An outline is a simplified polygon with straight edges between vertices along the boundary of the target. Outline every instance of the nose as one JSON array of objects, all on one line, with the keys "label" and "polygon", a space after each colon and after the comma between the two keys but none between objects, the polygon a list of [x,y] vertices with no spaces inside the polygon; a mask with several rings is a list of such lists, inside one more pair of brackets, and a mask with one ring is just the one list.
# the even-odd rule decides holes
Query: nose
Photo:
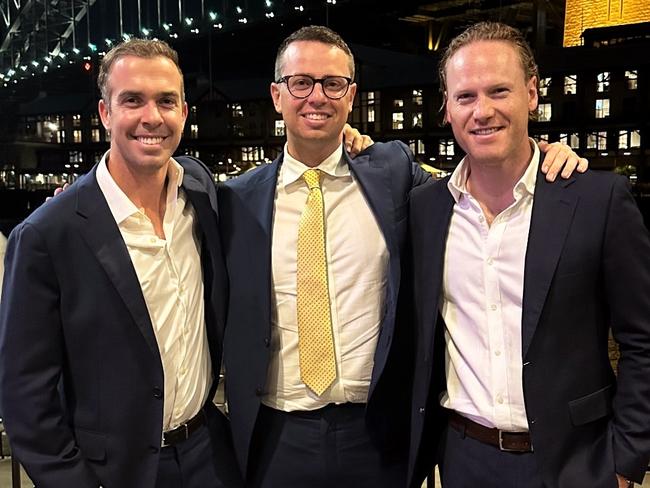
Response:
[{"label": "nose", "polygon": [[488,119],[494,115],[494,107],[491,99],[487,96],[483,95],[478,95],[474,108],[474,115],[475,119],[480,120],[484,120]]},{"label": "nose", "polygon": [[314,86],[311,94],[309,95],[308,100],[313,103],[325,103],[328,99],[324,93],[324,90],[322,82],[316,82]]},{"label": "nose", "polygon": [[163,120],[160,110],[160,108],[155,101],[151,101],[143,106],[141,120],[144,125],[153,126],[157,126],[161,124]]}]

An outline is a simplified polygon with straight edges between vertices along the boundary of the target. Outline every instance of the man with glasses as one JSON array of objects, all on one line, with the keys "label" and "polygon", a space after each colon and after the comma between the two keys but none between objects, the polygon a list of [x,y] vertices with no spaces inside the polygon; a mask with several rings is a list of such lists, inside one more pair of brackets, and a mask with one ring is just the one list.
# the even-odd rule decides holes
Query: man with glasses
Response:
[{"label": "man with glasses", "polygon": [[230,293],[224,350],[231,423],[236,453],[249,487],[317,488],[348,487],[396,488],[406,484],[406,465],[410,358],[401,355],[400,337],[395,334],[401,258],[406,236],[406,213],[409,190],[428,179],[402,142],[377,144],[351,161],[342,149],[341,136],[356,93],[353,56],[345,42],[327,27],[309,26],[296,31],[281,44],[275,62],[275,81],[270,88],[275,108],[285,121],[287,140],[283,154],[274,162],[227,183],[219,190],[220,224],[229,274]]}]

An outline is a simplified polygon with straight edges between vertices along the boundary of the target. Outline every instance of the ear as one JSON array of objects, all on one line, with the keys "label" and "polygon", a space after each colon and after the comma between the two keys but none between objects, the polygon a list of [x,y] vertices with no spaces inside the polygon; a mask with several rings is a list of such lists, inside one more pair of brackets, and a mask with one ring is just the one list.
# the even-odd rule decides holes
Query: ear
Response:
[{"label": "ear", "polygon": [[537,77],[533,75],[530,79],[527,84],[527,90],[529,102],[528,105],[529,112],[533,112],[537,109],[538,103],[537,81]]},{"label": "ear", "polygon": [[98,111],[103,125],[106,130],[110,132],[111,126],[111,118],[110,109],[103,99],[100,99],[98,103]]},{"label": "ear", "polygon": [[349,112],[352,112],[354,99],[356,94],[357,88],[357,84],[355,83],[351,83],[353,84],[350,84],[348,93],[349,99]]},{"label": "ear", "polygon": [[280,85],[274,82],[270,84],[270,91],[275,109],[278,114],[282,114],[280,99],[281,95],[280,90]]},{"label": "ear", "polygon": [[183,125],[185,124],[188,114],[188,106],[187,102],[183,102],[182,111]]}]

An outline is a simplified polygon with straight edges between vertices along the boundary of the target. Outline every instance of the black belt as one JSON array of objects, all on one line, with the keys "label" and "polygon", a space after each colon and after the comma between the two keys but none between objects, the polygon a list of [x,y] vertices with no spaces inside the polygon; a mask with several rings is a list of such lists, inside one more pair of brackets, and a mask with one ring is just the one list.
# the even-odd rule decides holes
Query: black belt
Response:
[{"label": "black belt", "polygon": [[185,423],[169,431],[163,433],[162,447],[166,447],[175,445],[186,440],[199,428],[206,423],[206,418],[205,413],[202,408],[197,415]]},{"label": "black belt", "polygon": [[533,448],[529,432],[513,432],[503,431],[496,428],[489,428],[475,422],[461,415],[454,411],[449,411],[449,425],[459,432],[480,442],[498,447],[501,451],[512,452],[533,452]]}]

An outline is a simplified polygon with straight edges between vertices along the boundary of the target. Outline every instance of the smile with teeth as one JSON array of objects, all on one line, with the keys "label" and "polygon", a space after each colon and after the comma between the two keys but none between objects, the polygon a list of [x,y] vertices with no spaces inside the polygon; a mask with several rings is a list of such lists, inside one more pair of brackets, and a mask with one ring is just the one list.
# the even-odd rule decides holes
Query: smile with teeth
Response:
[{"label": "smile with teeth", "polygon": [[477,135],[489,135],[494,133],[500,130],[502,128],[498,127],[491,127],[493,128],[475,129],[470,131],[472,134]]},{"label": "smile with teeth", "polygon": [[161,136],[137,136],[136,139],[141,143],[145,145],[153,145],[160,144],[165,138]]},{"label": "smile with teeth", "polygon": [[312,120],[324,120],[330,117],[326,114],[320,113],[308,113],[303,115],[306,118]]}]

